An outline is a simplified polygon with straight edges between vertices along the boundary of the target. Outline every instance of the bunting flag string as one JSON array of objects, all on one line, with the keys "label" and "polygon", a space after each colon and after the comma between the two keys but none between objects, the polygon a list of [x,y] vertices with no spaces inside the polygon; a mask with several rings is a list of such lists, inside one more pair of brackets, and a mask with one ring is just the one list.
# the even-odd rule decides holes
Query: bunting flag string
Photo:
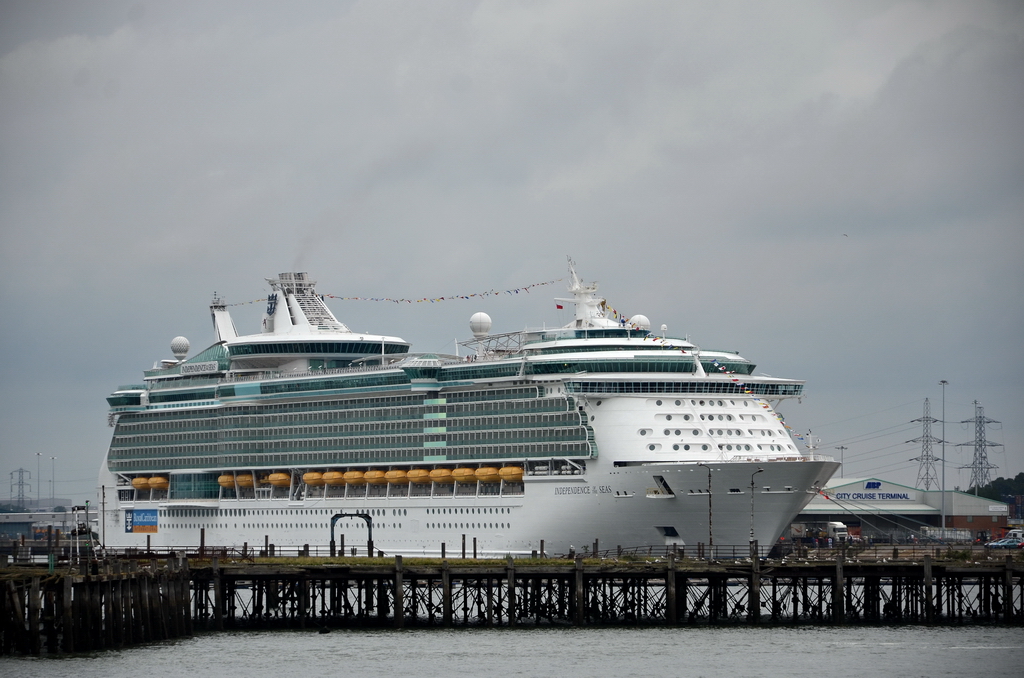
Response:
[{"label": "bunting flag string", "polygon": [[[321,294],[321,298],[327,298],[350,301],[390,302],[395,303],[436,303],[444,301],[463,300],[506,294],[511,295],[519,294],[520,292],[529,293],[532,288],[550,285],[560,282],[565,279],[560,278],[554,280],[526,285],[521,287],[505,290],[493,290],[468,294],[461,294],[444,296],[415,298],[411,299],[406,298],[338,296],[329,294]],[[250,301],[226,304],[228,306],[237,306],[265,302],[267,297]]]},{"label": "bunting flag string", "polygon": [[[752,400],[761,404],[762,408],[766,409],[770,409],[769,404],[762,399],[754,395],[752,390],[748,388],[747,384],[735,377],[731,377],[732,381],[742,388],[744,393],[751,396]],[[773,411],[772,413],[776,418],[790,433],[803,442],[806,442],[805,438],[800,433],[793,429],[785,422],[783,417],[780,413]],[[732,375],[736,373],[728,370],[715,358],[712,362],[717,369],[724,374]]]}]

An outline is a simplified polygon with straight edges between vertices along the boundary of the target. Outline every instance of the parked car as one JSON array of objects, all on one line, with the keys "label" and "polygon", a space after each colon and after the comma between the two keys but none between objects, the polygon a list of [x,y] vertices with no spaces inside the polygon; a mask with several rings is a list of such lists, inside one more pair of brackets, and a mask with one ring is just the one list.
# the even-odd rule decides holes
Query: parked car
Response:
[{"label": "parked car", "polygon": [[1024,544],[1024,540],[1013,538],[1009,538],[1007,539],[1002,539],[989,542],[985,544],[985,548],[1000,549],[1012,549],[1019,548]]}]

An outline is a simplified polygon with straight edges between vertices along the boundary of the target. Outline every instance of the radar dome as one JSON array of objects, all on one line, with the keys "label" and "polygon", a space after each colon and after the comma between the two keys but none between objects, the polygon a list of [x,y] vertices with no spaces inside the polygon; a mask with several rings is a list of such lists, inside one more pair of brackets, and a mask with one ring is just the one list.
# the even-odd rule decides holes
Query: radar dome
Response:
[{"label": "radar dome", "polygon": [[175,357],[179,362],[185,359],[188,353],[190,346],[189,340],[182,336],[176,336],[171,342],[171,350]]},{"label": "radar dome", "polygon": [[646,316],[638,314],[631,317],[630,322],[637,327],[643,330],[650,330],[651,326],[650,320]]},{"label": "radar dome", "polygon": [[492,324],[490,316],[483,312],[477,312],[470,318],[470,328],[474,336],[478,338],[486,336],[491,328]]}]

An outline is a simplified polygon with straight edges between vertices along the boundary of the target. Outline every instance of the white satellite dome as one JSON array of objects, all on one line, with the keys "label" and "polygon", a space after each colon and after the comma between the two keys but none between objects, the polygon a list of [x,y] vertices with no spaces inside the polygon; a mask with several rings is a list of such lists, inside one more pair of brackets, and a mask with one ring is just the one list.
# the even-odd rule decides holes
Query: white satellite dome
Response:
[{"label": "white satellite dome", "polygon": [[188,353],[190,346],[189,340],[183,336],[178,336],[171,340],[171,350],[175,357],[179,362],[185,359]]},{"label": "white satellite dome", "polygon": [[489,315],[483,312],[477,312],[470,318],[470,328],[473,334],[476,338],[480,338],[487,336],[492,325],[492,321]]},{"label": "white satellite dome", "polygon": [[645,330],[650,330],[651,326],[650,320],[645,316],[641,314],[631,316],[630,321],[631,323],[640,329]]}]

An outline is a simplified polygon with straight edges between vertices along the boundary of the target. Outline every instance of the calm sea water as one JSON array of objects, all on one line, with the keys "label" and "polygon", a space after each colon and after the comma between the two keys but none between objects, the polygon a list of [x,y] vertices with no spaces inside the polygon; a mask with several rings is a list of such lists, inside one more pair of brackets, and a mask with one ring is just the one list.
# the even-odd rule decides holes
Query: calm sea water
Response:
[{"label": "calm sea water", "polygon": [[889,676],[903,678],[955,676],[1014,677],[1024,676],[1024,632],[1019,628],[940,628],[898,627],[844,628],[816,627],[812,628],[536,629],[361,631],[336,630],[324,636],[313,631],[259,631],[207,633],[194,638],[77,657],[0,658],[0,676],[27,678],[136,678],[153,675],[162,678],[242,677],[307,678],[326,676],[448,678],[460,676],[621,678],[648,674],[663,677],[751,677],[822,678],[826,676]]}]

